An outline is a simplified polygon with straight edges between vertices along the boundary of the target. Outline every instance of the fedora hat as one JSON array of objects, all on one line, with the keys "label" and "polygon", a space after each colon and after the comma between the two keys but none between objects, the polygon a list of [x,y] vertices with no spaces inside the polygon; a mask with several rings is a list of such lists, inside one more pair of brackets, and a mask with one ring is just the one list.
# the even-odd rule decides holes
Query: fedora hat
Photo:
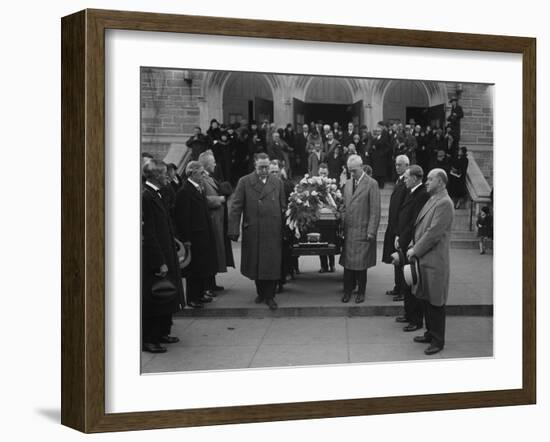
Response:
[{"label": "fedora hat", "polygon": [[399,266],[399,265],[403,266],[406,261],[403,252],[400,250],[398,250],[396,251],[389,256],[391,256],[393,260],[392,264]]},{"label": "fedora hat", "polygon": [[411,287],[411,292],[415,295],[420,279],[420,269],[419,262],[417,258],[413,256],[410,260],[409,264],[405,265],[403,270],[405,282]]},{"label": "fedora hat", "polygon": [[186,247],[183,243],[176,239],[175,240],[179,247],[177,251],[178,260],[180,269],[184,269],[188,266],[191,261],[191,251],[190,247]]}]

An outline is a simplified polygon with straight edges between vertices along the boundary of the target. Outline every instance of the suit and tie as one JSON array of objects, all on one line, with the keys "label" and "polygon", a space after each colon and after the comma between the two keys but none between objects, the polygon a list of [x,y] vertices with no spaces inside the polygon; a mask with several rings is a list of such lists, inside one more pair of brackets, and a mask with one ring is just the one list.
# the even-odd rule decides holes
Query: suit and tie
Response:
[{"label": "suit and tie", "polygon": [[[424,185],[421,183],[414,189],[407,189],[407,193],[401,206],[398,217],[395,233],[398,238],[398,244],[400,249],[405,253],[411,244],[414,236],[415,222],[420,211],[430,197]],[[421,328],[423,324],[423,305],[411,292],[410,287],[401,278],[402,283],[401,285],[404,297],[405,317],[408,322],[412,325]],[[404,263],[395,267],[399,269],[402,278],[403,267]]]},{"label": "suit and tie", "polygon": [[378,186],[375,180],[364,173],[359,180],[351,179],[347,180],[343,191],[344,202],[341,211],[344,234],[344,244],[342,253],[340,257],[340,263],[344,268],[344,296],[343,301],[347,302],[356,283],[358,284],[358,293],[356,302],[363,302],[365,294],[367,275],[367,269],[376,265],[376,239],[380,218],[380,194]]}]

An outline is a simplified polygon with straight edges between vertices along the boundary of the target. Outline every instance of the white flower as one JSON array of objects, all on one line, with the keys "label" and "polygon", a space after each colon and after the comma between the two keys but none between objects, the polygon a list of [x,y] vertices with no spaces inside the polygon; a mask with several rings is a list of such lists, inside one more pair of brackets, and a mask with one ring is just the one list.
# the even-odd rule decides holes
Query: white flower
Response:
[{"label": "white flower", "polygon": [[309,201],[306,201],[305,204],[306,207],[309,207],[310,206]]},{"label": "white flower", "polygon": [[286,212],[286,216],[289,216],[291,214],[291,210],[289,209],[287,209]]},{"label": "white flower", "polygon": [[302,200],[299,198],[297,198],[296,203],[301,204],[302,204]]},{"label": "white flower", "polygon": [[310,192],[309,194],[309,191],[306,190],[304,193],[304,194],[306,197],[309,196]]},{"label": "white flower", "polygon": [[308,184],[313,184],[313,180],[310,178],[308,178],[307,181]]},{"label": "white flower", "polygon": [[309,174],[306,173],[304,176],[305,179],[309,178]]},{"label": "white flower", "polygon": [[336,184],[331,184],[331,189],[333,190],[337,190],[337,188]]},{"label": "white flower", "polygon": [[314,191],[311,192],[312,197],[313,196],[317,196],[318,194],[318,192],[314,190]]}]

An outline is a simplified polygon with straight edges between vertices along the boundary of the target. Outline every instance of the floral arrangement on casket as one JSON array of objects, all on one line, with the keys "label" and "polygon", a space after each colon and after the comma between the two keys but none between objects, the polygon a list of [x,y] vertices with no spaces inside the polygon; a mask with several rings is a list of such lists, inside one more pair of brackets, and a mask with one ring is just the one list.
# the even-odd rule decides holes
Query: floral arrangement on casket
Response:
[{"label": "floral arrangement on casket", "polygon": [[290,194],[286,216],[286,224],[298,239],[304,234],[308,232],[320,218],[320,211],[329,209],[338,217],[338,211],[342,203],[342,195],[334,179],[318,176],[310,177],[307,173],[302,180],[295,186],[294,191]]}]

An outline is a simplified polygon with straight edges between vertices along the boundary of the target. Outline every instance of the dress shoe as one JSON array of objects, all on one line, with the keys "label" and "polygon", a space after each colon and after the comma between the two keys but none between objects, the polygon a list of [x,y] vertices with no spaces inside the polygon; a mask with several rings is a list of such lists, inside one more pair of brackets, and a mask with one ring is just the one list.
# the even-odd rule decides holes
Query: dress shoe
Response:
[{"label": "dress shoe", "polygon": [[254,301],[257,304],[265,303],[263,302],[265,301],[263,297],[259,296],[257,296]]},{"label": "dress shoe", "polygon": [[348,303],[350,301],[351,295],[350,293],[345,293],[347,294],[343,294],[345,295],[343,296],[341,301],[344,303]]},{"label": "dress shoe", "polygon": [[192,301],[187,303],[188,306],[194,308],[203,308],[203,304],[199,302],[194,302]]},{"label": "dress shoe", "polygon": [[404,332],[410,332],[415,331],[421,328],[421,327],[415,324],[410,324],[406,326],[403,329]]},{"label": "dress shoe", "polygon": [[143,345],[142,350],[146,352],[153,353],[164,353],[168,350],[164,347],[157,343],[143,343]]},{"label": "dress shoe", "polygon": [[321,268],[318,273],[325,273],[329,270],[327,270],[323,268]]},{"label": "dress shoe", "polygon": [[173,344],[179,342],[180,340],[178,337],[174,336],[167,335],[165,336],[161,336],[159,339],[160,343],[169,344]]},{"label": "dress shoe", "polygon": [[365,301],[365,295],[363,294],[357,294],[357,295],[355,299],[355,303],[361,303]]},{"label": "dress shoe", "polygon": [[400,316],[395,318],[395,321],[399,323],[406,323],[411,322],[404,316]]},{"label": "dress shoe", "polygon": [[415,336],[413,339],[414,342],[421,343],[431,343],[431,338],[427,337],[422,335],[423,336]]},{"label": "dress shoe", "polygon": [[385,295],[390,296],[395,296],[399,294],[393,290],[390,290],[385,292]]},{"label": "dress shoe", "polygon": [[216,285],[211,289],[214,291],[223,291],[224,289],[224,287],[222,286]]},{"label": "dress shoe", "polygon": [[267,304],[270,310],[276,310],[278,307],[277,303],[272,299],[268,299],[267,301],[266,299],[266,304]]},{"label": "dress shoe", "polygon": [[404,296],[398,295],[393,297],[393,301],[396,302],[402,301],[404,300]]},{"label": "dress shoe", "polygon": [[198,300],[203,303],[208,303],[212,302],[212,298],[208,296],[204,295]]},{"label": "dress shoe", "polygon": [[431,355],[435,354],[439,352],[443,349],[443,347],[439,347],[435,345],[431,345],[423,352],[427,355]]},{"label": "dress shoe", "polygon": [[217,297],[217,294],[210,290],[206,290],[203,295],[203,296],[207,296],[211,298],[213,298]]}]

